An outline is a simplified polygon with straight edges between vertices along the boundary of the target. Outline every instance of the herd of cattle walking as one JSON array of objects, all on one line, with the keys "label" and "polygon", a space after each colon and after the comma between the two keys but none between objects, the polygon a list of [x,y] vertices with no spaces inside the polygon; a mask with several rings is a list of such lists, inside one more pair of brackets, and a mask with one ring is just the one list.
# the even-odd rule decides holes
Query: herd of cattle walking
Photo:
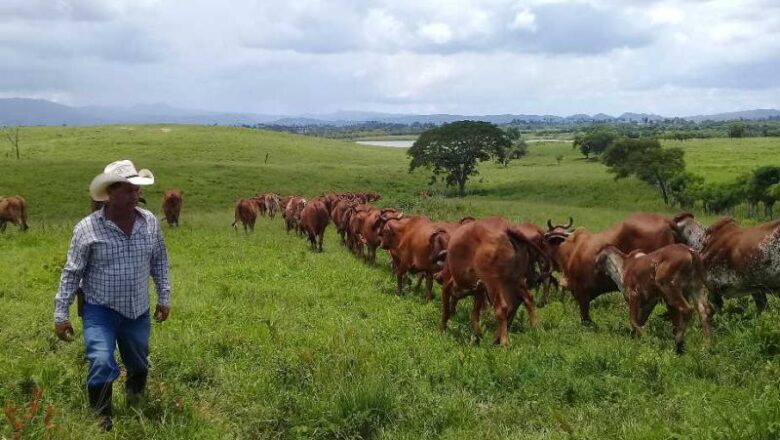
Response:
[{"label": "herd of cattle walking", "polygon": [[[521,303],[526,308],[531,326],[537,326],[536,305],[530,289],[542,286],[543,303],[548,303],[551,286],[557,285],[570,291],[578,305],[582,323],[592,323],[589,312],[591,302],[603,293],[621,290],[628,304],[630,325],[637,338],[657,302],[664,301],[673,325],[677,353],[683,353],[686,327],[694,311],[700,316],[705,334],[705,344],[710,344],[710,322],[714,306],[720,308],[724,299],[751,293],[759,312],[767,307],[766,295],[780,287],[780,220],[751,227],[741,227],[732,218],[724,218],[706,228],[689,212],[670,217],[652,213],[635,213],[603,232],[592,232],[582,227],[574,229],[572,218],[564,225],[555,225],[548,219],[546,230],[532,223],[514,224],[500,217],[481,219],[466,217],[457,222],[438,222],[421,215],[407,215],[394,208],[380,209],[370,204],[381,198],[377,192],[328,193],[310,200],[300,196],[282,197],[270,192],[236,202],[234,228],[241,222],[245,232],[253,231],[257,217],[281,214],[287,232],[293,231],[308,238],[312,250],[322,251],[325,230],[332,221],[344,245],[357,256],[373,264],[379,247],[388,251],[400,296],[412,273],[419,277],[418,286],[425,280],[425,298],[431,300],[434,279],[441,284],[441,312],[440,331],[444,331],[459,299],[473,295],[471,324],[473,336],[480,337],[479,315],[488,304],[492,305],[497,323],[494,342],[508,345],[508,331]],[[18,225],[21,231],[27,230],[27,206],[23,197],[0,197],[0,232],[5,231],[8,222]],[[181,190],[168,190],[163,197],[163,209],[168,225],[177,226],[183,199]],[[562,274],[559,284],[553,272]],[[93,211],[101,206],[93,203]]]},{"label": "herd of cattle walking", "polygon": [[[542,286],[543,303],[548,303],[551,285],[557,285],[570,291],[577,303],[582,323],[591,323],[590,303],[603,293],[621,290],[628,304],[631,328],[638,338],[657,302],[664,301],[673,325],[677,353],[683,353],[685,332],[692,314],[698,313],[705,333],[705,344],[710,345],[711,303],[720,308],[724,299],[751,293],[760,312],[767,307],[766,295],[780,286],[780,220],[752,227],[741,227],[732,218],[725,218],[708,227],[703,226],[690,212],[668,217],[652,213],[636,213],[602,232],[592,232],[582,227],[574,229],[572,219],[565,225],[555,225],[548,219],[546,230],[535,224],[513,224],[500,217],[481,219],[466,217],[457,222],[438,222],[421,215],[409,216],[394,208],[381,209],[369,204],[381,198],[376,192],[362,193],[329,193],[310,200],[300,196],[280,197],[272,192],[241,200],[236,203],[234,229],[241,223],[246,231],[252,231],[258,215],[282,215],[286,230],[308,237],[312,250],[321,251],[325,229],[332,221],[344,245],[357,256],[373,264],[379,247],[389,252],[399,296],[409,281],[408,274],[417,274],[420,283],[425,280],[425,297],[431,300],[434,279],[442,285],[440,331],[444,331],[458,301],[467,295],[474,298],[471,314],[472,333],[478,338],[480,334],[479,317],[487,304],[492,305],[497,323],[494,343],[508,345],[508,330],[521,303],[526,308],[531,326],[537,326],[536,305],[530,289]],[[559,284],[553,272],[562,274]]]}]

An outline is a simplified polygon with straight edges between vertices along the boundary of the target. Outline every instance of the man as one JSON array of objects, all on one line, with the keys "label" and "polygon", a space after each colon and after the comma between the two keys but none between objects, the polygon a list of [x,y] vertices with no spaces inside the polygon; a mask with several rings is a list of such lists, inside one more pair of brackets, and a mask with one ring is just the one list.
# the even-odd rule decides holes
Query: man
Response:
[{"label": "man", "polygon": [[144,391],[147,377],[150,327],[149,310],[149,276],[153,277],[158,297],[153,318],[159,322],[166,321],[170,311],[170,290],[167,253],[159,222],[151,212],[137,207],[140,186],[154,184],[154,177],[150,171],[143,169],[138,173],[130,160],[122,160],[107,165],[103,173],[95,177],[90,186],[90,194],[93,200],[106,202],[105,206],[89,215],[76,225],[55,299],[54,321],[56,335],[63,341],[72,341],[73,328],[69,318],[69,308],[78,289],[83,291],[83,325],[86,354],[89,364],[87,387],[90,406],[105,431],[112,429],[112,384],[120,374],[114,355],[117,344],[127,373],[126,388],[130,400],[136,400]]}]

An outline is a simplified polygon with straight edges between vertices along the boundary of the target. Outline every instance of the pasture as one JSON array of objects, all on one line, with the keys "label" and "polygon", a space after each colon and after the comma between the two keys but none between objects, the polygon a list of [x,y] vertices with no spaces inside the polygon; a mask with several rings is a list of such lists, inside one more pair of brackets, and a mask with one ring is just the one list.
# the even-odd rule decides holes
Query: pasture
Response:
[{"label": "pasture", "polygon": [[[633,179],[615,182],[601,164],[582,160],[580,153],[564,143],[530,143],[528,156],[507,166],[484,164],[466,187],[471,194],[463,199],[417,196],[428,187],[425,172],[407,173],[405,150],[359,146],[346,142],[235,128],[191,126],[105,126],[101,127],[22,129],[20,161],[0,149],[0,195],[23,195],[29,203],[29,232],[21,233],[11,226],[0,238],[0,376],[0,437],[13,437],[12,417],[20,421],[29,413],[22,438],[297,439],[356,439],[495,438],[520,439],[667,438],[776,439],[780,437],[780,302],[771,297],[769,311],[757,317],[751,300],[730,300],[714,321],[714,348],[703,350],[701,327],[695,319],[688,333],[688,353],[675,356],[670,323],[660,319],[661,306],[649,320],[642,341],[631,339],[626,305],[618,293],[601,296],[591,308],[596,328],[583,328],[570,297],[539,310],[540,328],[530,329],[524,312],[514,321],[508,350],[494,347],[486,336],[478,345],[470,336],[467,300],[462,302],[445,335],[438,334],[439,301],[425,302],[418,291],[395,297],[395,282],[383,251],[374,268],[356,260],[339,242],[332,225],[327,230],[323,254],[310,253],[306,240],[284,233],[281,219],[260,218],[252,236],[232,231],[234,200],[267,191],[312,196],[328,191],[378,191],[385,197],[377,203],[444,220],[501,215],[513,221],[562,222],[572,215],[576,225],[599,231],[632,212],[647,210],[669,213],[653,190]],[[165,228],[173,287],[171,319],[153,326],[150,380],[147,401],[138,411],[127,407],[119,384],[115,384],[115,429],[102,436],[88,412],[84,387],[86,368],[81,339],[69,344],[58,342],[52,330],[53,299],[74,224],[89,211],[88,184],[106,163],[125,157],[154,172],[157,184],[144,190],[150,209],[161,217],[162,191],[175,186],[185,191],[180,229]],[[664,143],[685,148],[689,169],[715,181],[726,181],[758,165],[780,162],[780,140],[758,138],[697,140]],[[494,329],[493,318],[486,314],[481,323],[486,334]],[[71,310],[78,339],[82,326]]]}]

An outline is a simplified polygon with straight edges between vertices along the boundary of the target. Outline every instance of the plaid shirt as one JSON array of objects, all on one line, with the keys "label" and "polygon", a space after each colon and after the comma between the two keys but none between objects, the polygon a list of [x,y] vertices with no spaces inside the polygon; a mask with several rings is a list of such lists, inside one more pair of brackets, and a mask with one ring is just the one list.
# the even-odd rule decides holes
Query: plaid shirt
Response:
[{"label": "plaid shirt", "polygon": [[149,310],[149,276],[153,277],[158,295],[158,304],[166,306],[170,305],[170,288],[167,253],[159,221],[147,210],[136,208],[136,217],[131,236],[127,236],[116,224],[104,217],[104,208],[94,212],[76,225],[55,299],[54,321],[58,323],[69,319],[69,307],[73,302],[77,288],[81,286],[84,292],[86,302],[106,306],[131,319],[137,318]]}]

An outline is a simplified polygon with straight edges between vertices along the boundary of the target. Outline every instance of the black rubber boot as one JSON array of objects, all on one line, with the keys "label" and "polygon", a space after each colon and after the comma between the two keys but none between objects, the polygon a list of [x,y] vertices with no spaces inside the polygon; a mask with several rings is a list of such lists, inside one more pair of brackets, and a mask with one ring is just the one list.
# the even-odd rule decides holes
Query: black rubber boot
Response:
[{"label": "black rubber boot", "polygon": [[125,385],[128,394],[143,394],[146,386],[147,376],[148,372],[144,371],[145,372],[128,374]]},{"label": "black rubber boot", "polygon": [[88,393],[90,408],[98,420],[99,425],[103,431],[107,432],[111,430],[113,426],[112,419],[113,414],[112,403],[112,383],[105,383],[107,384],[92,386],[88,386]]}]

